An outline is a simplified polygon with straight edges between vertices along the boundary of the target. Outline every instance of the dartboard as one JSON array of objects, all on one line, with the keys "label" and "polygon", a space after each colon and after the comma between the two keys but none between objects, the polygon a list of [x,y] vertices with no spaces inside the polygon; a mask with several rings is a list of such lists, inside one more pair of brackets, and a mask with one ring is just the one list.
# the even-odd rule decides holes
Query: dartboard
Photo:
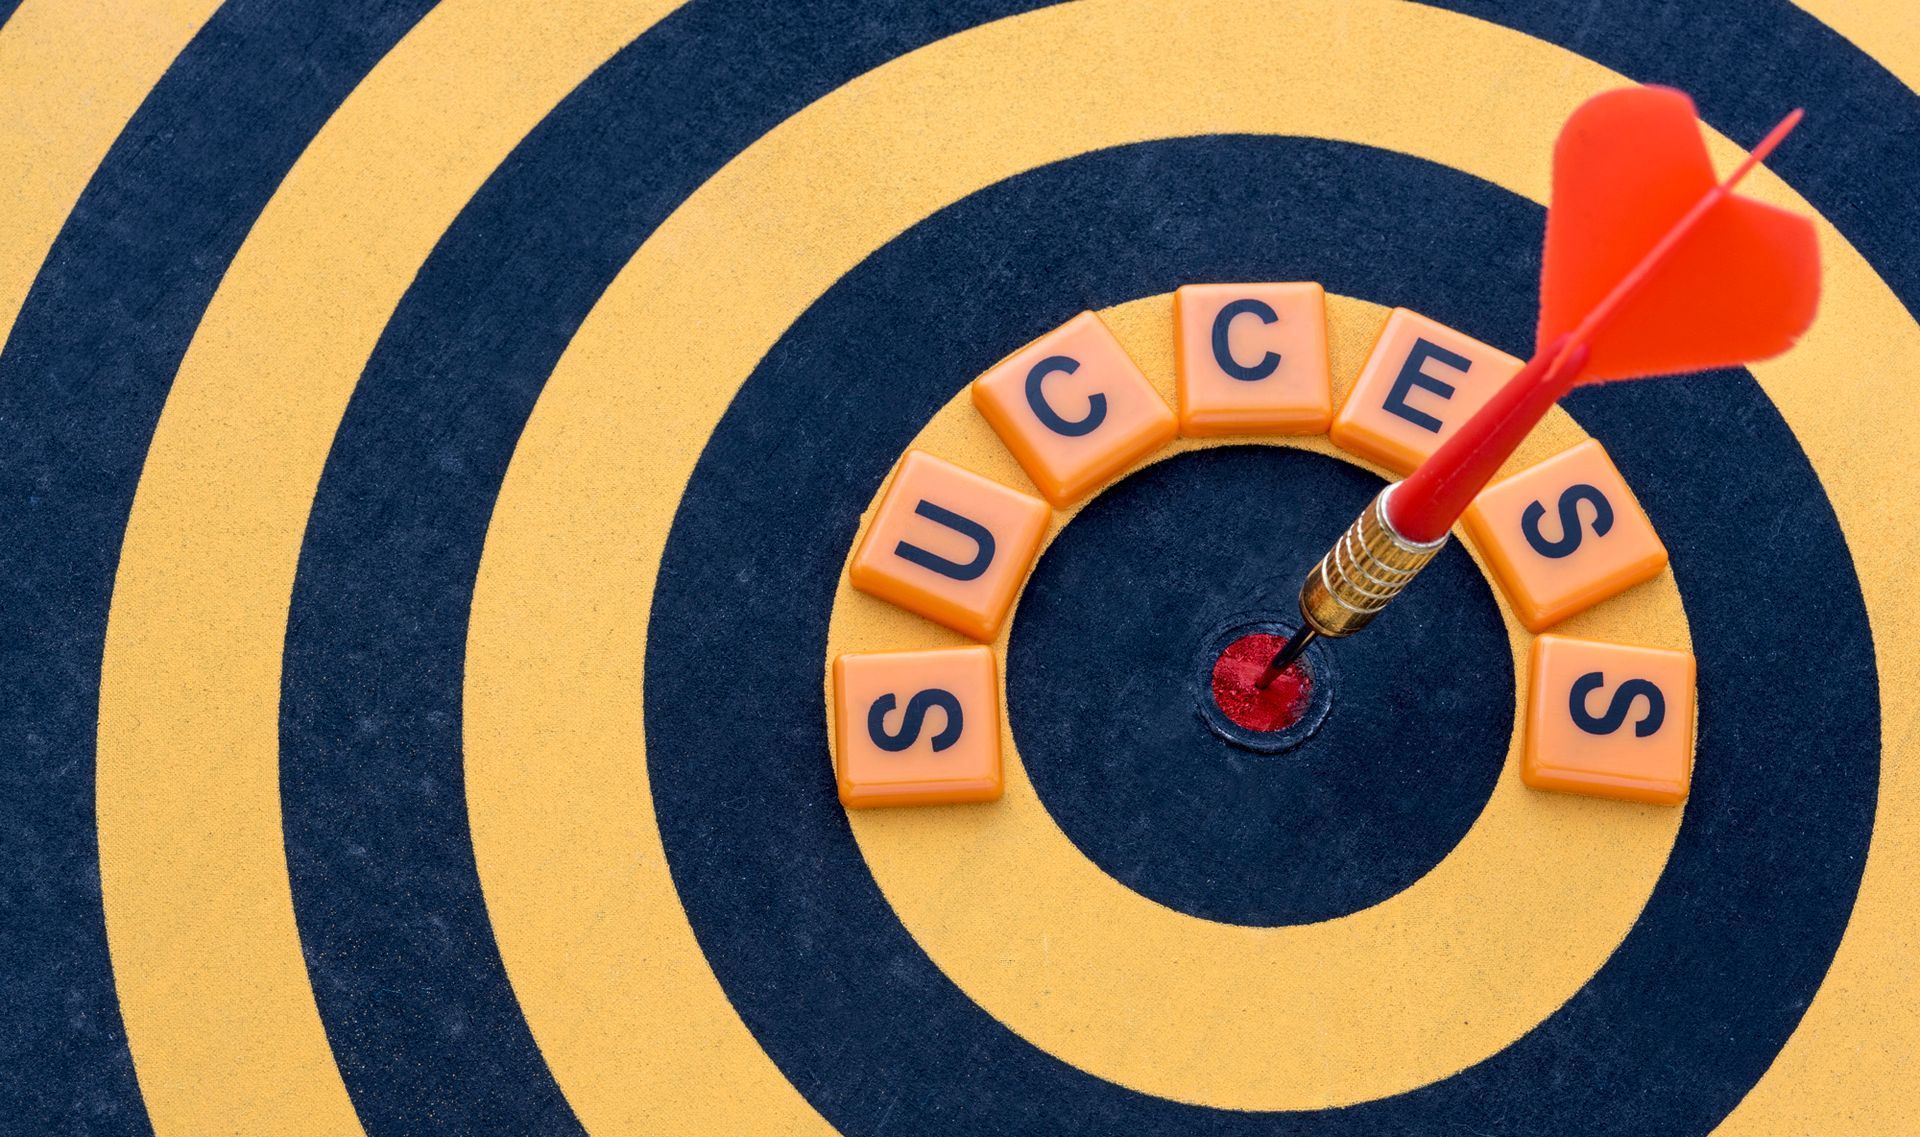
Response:
[{"label": "dartboard", "polygon": [[[1920,976],[1910,898],[1920,878],[1920,597],[1909,580],[1920,498],[1908,487],[1920,432],[1920,21],[1905,3],[1150,2],[618,0],[0,0],[0,748],[8,775],[0,803],[0,1129],[31,1134],[1902,1134],[1920,1131]],[[1554,634],[1689,654],[1698,665],[1690,790],[1678,806],[1545,792],[1520,777],[1537,642],[1479,544],[1454,542],[1366,635],[1317,648],[1323,700],[1285,747],[1242,746],[1194,698],[1223,642],[1290,604],[1301,577],[1390,474],[1320,433],[1186,432],[1044,514],[1004,624],[969,636],[855,586],[855,562],[910,454],[1041,493],[971,394],[1001,360],[1091,312],[1160,399],[1176,404],[1176,290],[1223,281],[1316,284],[1335,406],[1397,309],[1522,357],[1532,343],[1553,138],[1586,98],[1638,82],[1688,91],[1722,170],[1794,106],[1807,120],[1742,191],[1816,219],[1824,277],[1820,318],[1792,352],[1748,368],[1578,390],[1528,439],[1524,463],[1597,442],[1667,555],[1657,575],[1554,626]],[[836,659],[979,643],[999,747],[995,801],[848,810],[836,777]],[[874,737],[960,732],[955,715],[901,698]]]}]

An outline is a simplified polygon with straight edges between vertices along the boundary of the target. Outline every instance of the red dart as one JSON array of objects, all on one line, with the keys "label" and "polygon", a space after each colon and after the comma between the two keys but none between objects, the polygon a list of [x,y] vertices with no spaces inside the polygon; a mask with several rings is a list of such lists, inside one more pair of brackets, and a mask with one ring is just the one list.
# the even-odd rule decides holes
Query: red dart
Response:
[{"label": "red dart", "polygon": [[1546,411],[1576,384],[1727,367],[1776,355],[1790,347],[1811,323],[1819,294],[1818,250],[1811,221],[1731,192],[1798,122],[1802,111],[1789,113],[1723,182],[1716,182],[1691,99],[1677,90],[1647,86],[1610,92],[1586,102],[1568,121],[1555,148],[1552,197],[1545,239],[1536,353],[1527,366],[1409,477],[1390,499],[1388,518],[1402,537],[1424,544],[1443,536]]},{"label": "red dart", "polygon": [[1808,219],[1735,194],[1732,189],[1799,123],[1802,111],[1789,113],[1724,181],[1716,180],[1690,98],[1675,89],[1641,86],[1600,94],[1577,109],[1561,132],[1554,153],[1552,199],[1547,220],[1535,354],[1528,364],[1403,482],[1388,488],[1311,573],[1301,592],[1302,627],[1255,683],[1262,690],[1320,635],[1341,636],[1360,630],[1429,561],[1462,513],[1550,407],[1576,385],[1732,366],[1776,355],[1790,347],[1812,322],[1820,289],[1815,229]]}]

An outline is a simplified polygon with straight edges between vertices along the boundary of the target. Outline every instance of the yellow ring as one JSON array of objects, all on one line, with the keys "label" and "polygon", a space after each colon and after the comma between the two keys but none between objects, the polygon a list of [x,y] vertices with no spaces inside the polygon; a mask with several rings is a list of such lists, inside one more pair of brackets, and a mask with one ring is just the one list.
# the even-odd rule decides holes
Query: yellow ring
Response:
[{"label": "yellow ring", "polygon": [[102,159],[153,86],[218,5],[218,0],[26,0],[0,26],[0,145],[0,170],[7,171],[0,193],[7,205],[0,213],[0,343],[4,341],[58,231]]},{"label": "yellow ring", "polygon": [[[171,438],[156,441],[134,520],[147,565],[165,569],[165,580],[186,588],[236,592],[202,607],[198,599],[126,587],[140,569],[124,563],[114,614],[126,670],[103,691],[102,731],[103,863],[110,839],[119,845],[120,891],[165,883],[165,853],[182,849],[191,855],[181,867],[194,878],[182,891],[204,900],[175,904],[173,914],[203,912],[232,924],[215,932],[196,926],[177,933],[217,952],[259,943],[247,919],[291,928],[277,831],[264,837],[252,821],[231,835],[216,828],[224,818],[277,809],[277,796],[249,772],[235,790],[244,799],[230,809],[220,800],[234,771],[271,763],[278,683],[261,696],[257,661],[268,656],[275,671],[287,595],[271,583],[289,580],[318,468],[313,450],[323,453],[359,365],[345,365],[323,343],[318,368],[296,372],[303,384],[321,383],[318,414],[304,404],[312,388],[250,381],[237,372],[181,374],[182,387],[213,383],[228,397],[188,399],[168,408]],[[778,331],[750,321],[740,342],[722,342],[723,380],[694,396],[660,427],[655,463],[612,467],[596,487],[655,492],[665,503],[641,500],[634,516],[618,516],[617,538],[576,532],[577,515],[550,518],[550,533],[580,540],[568,553],[591,550],[628,576],[568,595],[580,567],[566,559],[533,561],[557,574],[532,577],[522,598],[557,619],[537,626],[552,642],[475,649],[476,658],[495,651],[488,676],[469,677],[469,694],[514,685],[513,701],[468,730],[471,761],[494,781],[472,795],[477,829],[489,827],[497,840],[483,856],[482,867],[496,924],[563,927],[575,932],[571,941],[522,936],[531,949],[508,953],[515,984],[551,1060],[555,1030],[578,1038],[637,993],[634,972],[657,962],[695,988],[680,1031],[666,1034],[717,1053],[721,1071],[746,1075],[755,1086],[771,1077],[769,1066],[735,1061],[753,1043],[727,1013],[677,913],[654,906],[670,923],[644,925],[642,940],[614,943],[609,933],[630,926],[629,893],[606,896],[551,888],[557,872],[584,866],[602,880],[608,863],[625,863],[620,887],[645,885],[647,897],[672,899],[657,840],[647,829],[637,842],[621,840],[631,832],[601,816],[578,818],[564,811],[584,801],[591,811],[645,797],[644,777],[632,775],[637,734],[608,733],[625,720],[563,723],[516,755],[498,751],[529,742],[518,725],[553,725],[546,713],[526,714],[525,695],[553,691],[550,675],[527,675],[543,662],[578,669],[588,685],[630,700],[637,690],[637,669],[625,654],[644,619],[661,534],[691,459],[743,371]],[[1284,99],[1293,85],[1325,86],[1300,68],[1275,67],[1243,33],[1244,10],[1223,4],[1161,5],[1120,12],[1114,4],[1101,2],[1035,15],[972,32],[897,61],[830,97],[777,132],[783,140],[757,147],[683,213],[771,203],[770,217],[782,218],[788,183],[765,183],[754,188],[771,163],[829,179],[864,169],[874,180],[860,189],[885,226],[903,227],[927,212],[926,205],[998,176],[988,170],[951,168],[925,143],[951,139],[950,113],[961,106],[987,115],[978,125],[987,133],[1028,115],[996,116],[1007,104],[976,88],[986,70],[978,53],[1008,49],[1026,64],[1016,77],[1033,90],[1061,93],[1017,46],[1019,35],[1041,35],[1059,52],[1047,66],[1072,61],[1065,74],[1094,84],[1108,99],[1104,107],[1069,89],[1048,129],[1057,129],[1067,145],[1011,145],[1002,157],[1001,174],[1033,165],[1051,151],[1073,152],[1098,144],[1200,130],[1274,130],[1347,136],[1340,123],[1322,124],[1291,115]],[[1310,5],[1276,15],[1270,22],[1275,49],[1328,59],[1330,72],[1350,85],[1337,104],[1348,121],[1372,115],[1382,144],[1467,168],[1538,199],[1544,190],[1544,155],[1554,120],[1582,96],[1620,79],[1569,54],[1488,25],[1422,8],[1364,4]],[[1886,997],[1912,988],[1904,968],[1916,945],[1900,908],[1902,884],[1920,874],[1920,839],[1914,811],[1913,730],[1916,674],[1899,667],[1883,676],[1887,739],[1880,817],[1856,915],[1827,981],[1799,1032],[1726,1126],[1742,1132],[1824,1132],[1894,1126],[1910,1106],[1899,1088],[1901,1056],[1920,1048],[1920,1010],[1913,1000]],[[1900,379],[1920,369],[1914,329],[1905,312],[1854,251],[1823,224],[1829,255],[1829,316],[1796,354],[1758,373],[1826,477],[1845,529],[1856,542],[1886,529],[1913,533],[1913,504],[1886,501],[1879,490],[1906,467],[1897,435],[1856,429],[1870,415],[1912,406],[1913,394]],[[640,313],[662,283],[692,285],[687,295],[666,294],[668,313],[681,317],[712,264],[733,264],[738,249],[722,241],[710,262],[688,261],[688,274],[660,271],[688,248],[689,226],[671,223],[623,275],[542,405],[589,396],[584,406],[538,412],[509,483],[504,522],[509,529],[527,527],[526,503],[567,499],[579,468],[538,452],[565,442],[579,412],[620,405],[618,385],[631,379],[631,359],[610,351],[623,339],[613,316]],[[180,1103],[155,1119],[163,1131],[210,1131],[265,1116],[265,1131],[294,1132],[323,1127],[299,1116],[298,1102],[265,1102],[246,1087],[273,1094],[300,1083],[305,1067],[275,1069],[277,1050],[250,1057],[245,1046],[260,1039],[258,1016],[228,993],[233,987],[279,999],[257,976],[211,977],[195,972],[186,988],[210,982],[218,999],[196,1012],[180,1000],[190,1020],[204,1025],[200,1051],[171,1058],[136,1057],[150,1097],[157,1073],[179,1100],[194,1090],[208,1095],[205,1111],[190,1112]],[[659,1055],[641,1045],[617,1087],[555,1059],[554,1070],[585,1119],[606,1094],[605,1115],[669,1124],[698,1116],[732,1089],[720,1077],[675,1084],[646,1077]],[[769,270],[796,272],[764,295],[791,302],[773,317],[780,325],[874,242],[871,235],[850,239],[830,219],[813,218],[781,229]],[[1902,596],[1901,557],[1890,556],[1859,566],[1880,643],[1901,642],[1915,631],[1916,605]],[[1445,75],[1366,75],[1382,46],[1416,42],[1439,30],[1475,55],[1454,56]],[[228,342],[222,350],[267,374],[296,374],[293,363],[280,359],[278,332],[305,324],[304,315],[277,304],[258,309],[283,320],[230,323],[219,338],[255,336],[276,344],[251,356]],[[626,768],[589,787],[565,769],[554,783],[540,781],[539,759],[578,757],[567,740],[615,753]],[[166,817],[209,826],[213,835],[140,854],[139,806],[160,807]],[[144,955],[145,933],[128,940],[115,934],[115,957],[122,985],[160,975],[175,948]],[[575,840],[543,857],[515,858],[509,829],[516,820],[537,826],[568,824]],[[518,537],[505,537],[503,551],[488,550],[494,576],[481,581],[495,607],[511,602],[517,574],[531,563],[512,549]],[[569,945],[589,960],[620,961],[608,967],[584,966],[570,973],[564,991],[549,978],[567,969],[548,966],[540,982],[527,983],[522,971]],[[412,271],[403,256],[326,293],[351,313],[362,311],[354,290],[371,282],[382,296],[389,271]],[[210,791],[185,804],[158,788],[125,785],[158,770]],[[1512,90],[1527,90],[1539,112],[1510,132],[1497,128],[1513,121],[1498,105]],[[896,134],[839,138],[818,133],[822,122],[866,129],[880,123],[906,127]],[[1192,104],[1196,87],[1226,101],[1251,93],[1264,105],[1222,105],[1200,115]],[[1194,61],[1223,58],[1264,68],[1251,76],[1195,70]],[[803,1107],[760,1119],[764,1129],[819,1124]],[[188,665],[181,680],[155,679],[145,689],[138,676],[181,661]],[[108,771],[110,763],[130,761],[154,741],[170,746],[150,762]],[[922,173],[892,177],[884,163],[860,157],[860,146],[871,146],[875,158],[905,159],[900,168]],[[522,778],[539,796],[503,805],[500,797]],[[665,359],[692,365],[679,374],[703,374],[706,361],[675,350]],[[377,211],[346,219],[357,233],[386,221]],[[283,461],[294,471],[269,470],[275,486],[256,494],[251,481]],[[210,516],[234,517],[231,533],[203,534]],[[1756,179],[1768,194],[1805,206],[1764,174]],[[607,636],[608,621],[637,612],[639,623]],[[107,833],[106,799],[119,801],[118,833]],[[1382,84],[1390,79],[1406,84],[1405,100],[1383,97]],[[1198,51],[1193,40],[1210,34],[1225,40],[1213,53]],[[892,106],[844,107],[872,91]],[[109,929],[131,925],[110,896]],[[1101,60],[1079,59],[1075,52],[1086,43],[1099,43]],[[234,858],[231,889],[212,877],[231,866],[214,855]],[[1480,121],[1488,128],[1467,133],[1446,128],[1460,121]],[[412,143],[440,156],[431,133],[421,133]],[[736,235],[751,238],[749,214],[737,214]],[[438,184],[434,169],[408,166],[428,184]],[[604,753],[583,764],[589,772],[606,772]],[[122,691],[135,701],[116,711],[107,704]],[[210,1075],[191,1083],[176,1080],[188,1068]],[[922,123],[944,123],[945,133],[917,134]],[[357,343],[360,316],[353,315],[347,337]],[[212,743],[194,738],[200,728],[213,728]],[[671,368],[655,364],[650,376],[673,376]],[[1733,151],[1723,141],[1716,149],[1723,163]],[[468,167],[449,155],[459,181]],[[227,741],[236,749],[214,755],[213,745]],[[235,1101],[239,1111],[220,1113],[221,1101]],[[1444,91],[1445,84],[1474,84],[1471,90]],[[399,222],[410,227],[415,213],[404,208]],[[321,217],[323,232],[344,219]],[[588,377],[580,371],[596,361],[598,374]],[[594,1129],[621,1127],[588,1120]],[[293,335],[304,343],[311,326]],[[222,1093],[222,1077],[236,1088]],[[1075,33],[1106,38],[1074,40]],[[237,1019],[219,1017],[237,1007]]]},{"label": "yellow ring", "polygon": [[341,1134],[360,1130],[314,1004],[292,908],[280,820],[278,732],[281,651],[300,542],[331,438],[383,325],[437,240],[497,164],[569,90],[672,5],[658,0],[568,0],[536,7],[453,0],[428,13],[352,92],[285,178],[223,278],[180,368],[149,451],[119,561],[101,681],[97,794],[103,901],[122,1014],[148,1113],[157,1133]]},{"label": "yellow ring", "polygon": [[[1307,3],[1274,12],[1257,38],[1245,35],[1243,6],[1221,3],[1123,5],[1099,0],[983,26],[889,63],[795,116],[721,171],[639,250],[575,338],[528,425],[496,509],[471,617],[467,702],[469,797],[482,875],[496,923],[577,930],[565,949],[609,960],[671,912],[616,891],[634,870],[636,817],[650,820],[638,700],[644,628],[661,545],[693,460],[737,385],[798,312],[879,244],[951,200],[1016,171],[1106,145],[1215,130],[1307,134],[1383,145],[1472,172],[1538,201],[1546,195],[1546,161],[1558,123],[1581,99],[1624,80],[1567,52],[1492,25],[1415,5]],[[1824,223],[1830,314],[1793,355],[1755,370],[1824,473],[1848,534],[1880,534],[1890,508],[1878,488],[1907,466],[1897,440],[1847,429],[1866,407],[1911,407],[1914,395],[1896,379],[1920,364],[1920,338],[1896,299],[1844,240]],[[1802,1029],[1888,1055],[1888,1039],[1920,1042],[1920,1011],[1877,997],[1902,983],[1903,931],[1888,915],[1856,922],[1833,972]],[[1895,1117],[1906,1106],[1886,1065],[1869,1073],[1795,1037],[1736,1118],[1763,1097],[1806,1114]],[[591,1031],[598,1010],[646,999],[637,970],[598,969],[582,982],[547,950],[508,956],[529,1018],[575,1023],[583,1041],[611,1042],[607,1065],[647,1059],[645,1046]],[[1915,610],[1888,562],[1861,567],[1877,628],[1911,624]],[[1876,842],[1862,903],[1887,905],[1902,872],[1920,864],[1920,845]],[[1882,810],[1911,815],[1915,786],[1890,748]],[[652,899],[668,888],[656,838],[641,844],[639,875]],[[1450,60],[1446,69],[1383,70],[1378,61],[1412,47]],[[1768,1093],[1777,1078],[1845,1087],[1846,1112],[1828,1089]],[[1804,210],[1806,204],[1763,170],[1755,192]],[[1887,705],[1909,707],[1915,676],[1887,676]],[[567,831],[530,846],[525,835],[563,818]],[[552,880],[596,881],[577,895],[551,889]],[[1716,159],[1730,165],[1738,148],[1714,136]],[[609,1095],[638,1090],[602,1082]]]},{"label": "yellow ring", "polygon": [[[1490,801],[1459,845],[1415,885],[1366,910],[1307,926],[1256,928],[1220,924],[1173,911],[1131,892],[1087,859],[1054,822],[1028,780],[1009,723],[1002,722],[1006,799],[992,809],[850,811],[852,830],[893,909],[944,972],[983,1007],[1034,1043],[1081,1069],[1146,1092],[1227,1108],[1307,1110],[1347,1104],[1417,1088],[1500,1051],[1562,1005],[1610,957],[1650,895],[1678,828],[1680,811],[1534,793],[1517,779],[1530,636],[1503,605],[1516,679],[1512,745]],[[1588,612],[1558,630],[1656,646],[1690,648],[1685,614],[1670,572]],[[842,572],[826,654],[947,645],[961,638],[851,588]],[[1016,486],[1029,484],[963,393],[937,413],[912,444]],[[1125,303],[1102,314],[1164,397],[1174,398],[1171,295]],[[1388,312],[1374,303],[1327,297],[1336,401],[1343,397]],[[1515,469],[1567,448],[1588,436],[1557,408],[1510,463]],[[1353,461],[1323,437],[1283,442]],[[1242,439],[1183,440],[1149,461],[1183,451]],[[1057,511],[1049,540],[1078,513]],[[995,646],[1007,675],[1005,628]]]},{"label": "yellow ring", "polygon": [[1920,35],[1915,35],[1914,14],[1906,0],[1792,0],[1797,6],[1851,42],[1867,56],[1893,74],[1911,91],[1920,93]]}]

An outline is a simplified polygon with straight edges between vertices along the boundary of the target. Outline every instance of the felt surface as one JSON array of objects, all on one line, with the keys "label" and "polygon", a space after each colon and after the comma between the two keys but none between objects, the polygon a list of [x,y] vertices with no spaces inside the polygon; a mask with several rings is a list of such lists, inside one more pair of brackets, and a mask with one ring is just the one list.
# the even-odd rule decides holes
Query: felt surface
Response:
[{"label": "felt surface", "polygon": [[[21,293],[0,354],[0,667],[4,667],[0,1111],[21,1132],[1907,1132],[1920,980],[1903,901],[1920,870],[1914,755],[1920,610],[1883,539],[1920,519],[1920,500],[1891,488],[1910,460],[1920,290],[1911,19],[1808,5],[1181,5],[616,3],[585,0],[510,12],[481,3],[145,3],[90,16],[0,1],[0,59],[74,60],[69,84],[13,82],[4,153],[27,155],[0,240]],[[1796,353],[1748,373],[1581,393],[1540,433],[1534,458],[1590,433],[1605,443],[1674,554],[1673,572],[1578,619],[1572,631],[1694,648],[1702,663],[1696,792],[1681,812],[1532,794],[1512,784],[1519,631],[1459,551],[1355,650],[1335,716],[1372,682],[1403,714],[1328,724],[1299,759],[1341,764],[1341,781],[1294,782],[1303,766],[1205,766],[1217,744],[1189,714],[1128,721],[1094,665],[1109,625],[1138,666],[1189,666],[1194,646],[1158,615],[1245,606],[1252,555],[1311,557],[1374,478],[1315,439],[1282,451],[1187,445],[1056,522],[1052,548],[1000,643],[1009,697],[1007,801],[850,819],[834,804],[820,683],[834,650],[951,642],[948,634],[847,593],[843,561],[893,461],[913,443],[1025,484],[964,406],[963,384],[1001,355],[1087,306],[1105,309],[1164,394],[1168,290],[1188,280],[1317,279],[1332,292],[1336,384],[1347,381],[1385,305],[1405,304],[1512,351],[1528,342],[1547,143],[1567,106],[1621,76],[1687,87],[1709,125],[1744,143],[1796,103],[1810,120],[1755,190],[1821,217],[1829,308]],[[1282,524],[1224,539],[1203,511],[1253,481],[1312,498]],[[1782,699],[1781,614],[1822,628],[1821,667]],[[1179,550],[1103,595],[1102,562],[1177,533]],[[1422,681],[1432,643],[1463,636],[1473,666]],[[99,51],[107,21],[173,62]],[[1397,643],[1423,664],[1386,671]]]},{"label": "felt surface", "polygon": [[[1832,589],[1823,622],[1835,630],[1821,720],[1744,700],[1740,716],[1702,717],[1699,782],[1659,885],[1608,963],[1554,1015],[1487,1060],[1413,1091],[1321,1111],[1234,1112],[1186,1105],[1087,1077],[982,1014],[885,915],[885,902],[841,829],[781,826],[797,803],[834,813],[826,763],[792,759],[822,745],[800,660],[824,654],[820,595],[838,576],[842,557],[797,554],[798,534],[835,531],[903,447],[847,413],[859,405],[877,422],[914,424],[928,411],[877,412],[901,401],[933,406],[959,394],[951,360],[971,350],[986,363],[1008,344],[967,347],[967,329],[933,301],[992,267],[1003,275],[970,314],[996,323],[1048,305],[1053,281],[1079,280],[1097,303],[1152,289],[1171,247],[1215,250],[1204,274],[1231,279],[1238,257],[1288,269],[1291,256],[1327,266],[1330,292],[1372,294],[1387,282],[1439,295],[1441,283],[1489,278],[1467,292],[1490,339],[1511,341],[1533,314],[1525,281],[1501,287],[1498,266],[1537,247],[1538,209],[1451,171],[1378,152],[1299,140],[1231,137],[1171,141],[1096,153],[997,185],[927,220],[835,284],[757,367],[706,445],[667,544],[649,635],[646,716],[652,793],[683,904],[722,983],[762,1043],[800,1086],[815,1085],[832,1123],[856,1131],[892,1115],[916,1131],[1014,1131],[1034,1115],[1051,1131],[1424,1133],[1501,1116],[1513,1132],[1686,1133],[1709,1127],[1751,1086],[1812,992],[1852,898],[1878,764],[1876,703],[1860,689],[1873,664],[1860,600]],[[1695,623],[1705,702],[1717,682],[1750,690],[1779,648],[1772,616],[1817,577],[1846,571],[1838,535],[1803,459],[1752,383],[1724,374],[1706,401],[1691,384],[1646,385],[1584,409],[1668,539]],[[1801,503],[1792,540],[1804,555],[1728,578],[1713,568],[1731,534],[1763,516],[1697,495],[1686,438],[1696,430],[1767,456],[1774,489]],[[1050,722],[1022,709],[1050,649],[1008,650],[1009,720],[1022,754],[1038,724],[1032,784],[1049,808]],[[1348,733],[1329,726],[1309,745],[1334,763],[1429,746],[1419,718],[1394,716]],[[1340,915],[1342,900],[1265,895],[1252,913],[1216,899],[1184,900],[1205,917],[1259,923]],[[750,636],[763,709],[751,726],[713,712],[707,693],[720,688]],[[1166,741],[1148,737],[1123,757],[1088,739],[1080,763],[1180,766]],[[1509,714],[1514,691],[1497,680],[1451,700],[1449,718]],[[1385,217],[1393,241],[1429,251],[1420,268],[1393,245],[1346,257],[1354,230]],[[1804,788],[1770,763],[1831,746],[1830,777]],[[1364,862],[1401,835],[1361,815],[1343,834]],[[1460,216],[1485,226],[1472,259],[1448,257],[1429,225],[1458,232]],[[828,959],[885,961],[876,968],[830,969],[762,934],[769,920]],[[1161,839],[1167,853],[1140,891],[1170,889],[1193,841]],[[1083,508],[1069,526],[1119,530],[1140,522],[1125,506]],[[1231,824],[1206,831],[1222,873],[1238,872]],[[1223,777],[1207,785],[1201,811],[1229,810],[1244,791]],[[1192,588],[1202,610],[1245,595],[1231,578]],[[1061,699],[1114,698],[1068,664]],[[1397,610],[1391,619],[1448,634],[1444,608]],[[761,485],[808,487],[770,518]],[[1121,825],[1150,833],[1153,815],[1136,805],[1118,812]],[[1116,607],[1176,603],[1167,585]],[[1377,202],[1324,191],[1333,185],[1377,187]],[[1736,896],[1707,886],[1739,867],[1743,886]],[[1096,635],[1103,621],[1094,615],[1053,634]],[[1068,788],[1061,828],[1084,839]],[[733,762],[699,760],[746,739]],[[903,1083],[923,1088],[910,1102],[882,1088]],[[1446,845],[1445,813],[1422,818]],[[839,1041],[829,1055],[814,1046],[822,1027]],[[1276,190],[1282,171],[1315,171]],[[823,392],[821,366],[845,377]]]},{"label": "felt surface", "polygon": [[[303,143],[427,5],[342,2],[285,11],[274,5],[231,4],[185,49],[127,126],[66,221],[0,353],[8,499],[24,506],[7,512],[0,633],[8,663],[6,724],[8,869],[4,970],[8,978],[5,1078],[14,1098],[3,1113],[68,1128],[139,1132],[146,1129],[112,986],[92,832],[91,768],[104,621],[120,533],[167,385],[221,272]],[[289,72],[259,61],[297,58],[302,64]]]},{"label": "felt surface", "polygon": [[1030,579],[1008,642],[1007,706],[1029,778],[1068,837],[1107,873],[1160,904],[1205,919],[1252,925],[1313,923],[1371,906],[1405,889],[1448,853],[1480,813],[1509,748],[1514,661],[1488,585],[1461,547],[1450,548],[1382,620],[1380,631],[1325,653],[1339,667],[1322,693],[1338,704],[1315,735],[1285,755],[1253,755],[1207,730],[1195,707],[1211,691],[1196,663],[1214,628],[1248,613],[1296,621],[1295,583],[1324,551],[1325,533],[1339,531],[1380,491],[1380,479],[1345,463],[1289,448],[1216,448],[1155,464],[1107,490],[1056,537]]}]

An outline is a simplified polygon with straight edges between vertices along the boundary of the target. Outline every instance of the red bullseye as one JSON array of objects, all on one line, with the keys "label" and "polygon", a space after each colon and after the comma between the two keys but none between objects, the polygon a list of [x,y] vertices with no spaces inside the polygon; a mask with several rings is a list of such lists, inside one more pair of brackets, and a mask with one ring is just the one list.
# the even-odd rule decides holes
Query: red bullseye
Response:
[{"label": "red bullseye", "polygon": [[1217,705],[1231,722],[1246,730],[1266,732],[1284,730],[1298,721],[1309,705],[1313,680],[1303,665],[1290,666],[1263,691],[1255,686],[1267,665],[1286,642],[1286,637],[1259,633],[1242,636],[1228,645],[1215,661],[1211,675],[1212,694]]}]

